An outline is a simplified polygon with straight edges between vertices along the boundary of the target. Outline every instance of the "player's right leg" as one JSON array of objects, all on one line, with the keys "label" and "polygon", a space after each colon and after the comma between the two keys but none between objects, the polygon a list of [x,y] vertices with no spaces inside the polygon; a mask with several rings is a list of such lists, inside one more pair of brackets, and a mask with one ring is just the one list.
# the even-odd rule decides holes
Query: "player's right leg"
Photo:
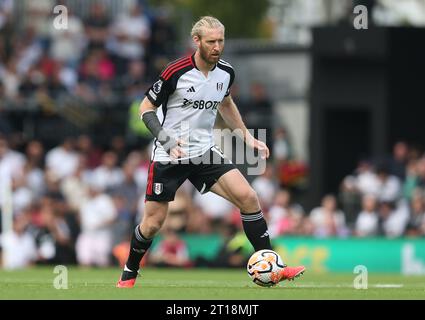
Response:
[{"label": "player's right leg", "polygon": [[130,251],[128,259],[117,287],[124,288],[133,287],[137,277],[141,259],[152,244],[153,237],[158,232],[166,218],[168,207],[168,202],[173,201],[177,190],[187,177],[189,173],[187,169],[184,165],[168,163],[155,162],[151,162],[148,177],[145,206],[142,223],[136,227],[132,235]]},{"label": "player's right leg", "polygon": [[130,246],[129,256],[121,276],[117,284],[117,288],[130,288],[134,286],[138,273],[141,260],[151,245],[154,237],[164,223],[168,209],[168,202],[146,201],[144,214],[143,216],[142,223],[136,227],[132,235]]}]

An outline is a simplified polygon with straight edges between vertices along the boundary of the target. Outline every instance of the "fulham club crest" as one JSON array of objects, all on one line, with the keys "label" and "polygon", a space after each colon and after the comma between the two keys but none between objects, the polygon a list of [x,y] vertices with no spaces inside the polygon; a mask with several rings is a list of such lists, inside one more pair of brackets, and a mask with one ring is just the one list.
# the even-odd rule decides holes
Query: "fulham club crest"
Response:
[{"label": "fulham club crest", "polygon": [[222,91],[223,87],[223,83],[222,82],[218,82],[217,85],[217,91]]},{"label": "fulham club crest", "polygon": [[154,183],[153,190],[154,188],[154,193],[157,195],[161,194],[163,190],[163,184],[161,183]]}]

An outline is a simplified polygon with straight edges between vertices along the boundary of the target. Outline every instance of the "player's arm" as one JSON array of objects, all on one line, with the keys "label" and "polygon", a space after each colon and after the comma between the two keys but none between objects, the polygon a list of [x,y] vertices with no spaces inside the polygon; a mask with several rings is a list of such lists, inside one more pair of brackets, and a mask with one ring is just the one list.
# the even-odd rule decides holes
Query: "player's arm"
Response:
[{"label": "player's arm", "polygon": [[154,137],[159,141],[164,148],[167,153],[169,153],[172,158],[176,159],[181,157],[185,155],[184,151],[180,148],[184,141],[172,137],[163,129],[161,124],[157,116],[156,111],[157,107],[146,97],[145,97],[140,106],[140,110],[141,118]]},{"label": "player's arm", "polygon": [[237,134],[244,140],[247,145],[255,149],[259,150],[263,158],[269,158],[270,152],[266,144],[263,142],[254,138],[251,134],[246,127],[244,123],[237,107],[230,95],[227,95],[223,100],[220,106],[219,111],[223,119],[231,130],[236,130]]}]

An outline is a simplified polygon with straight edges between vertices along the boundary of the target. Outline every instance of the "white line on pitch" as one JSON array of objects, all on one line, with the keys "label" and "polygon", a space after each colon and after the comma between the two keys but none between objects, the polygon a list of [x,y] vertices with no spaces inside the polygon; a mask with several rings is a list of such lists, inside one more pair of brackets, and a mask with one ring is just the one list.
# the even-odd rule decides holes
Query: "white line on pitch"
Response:
[{"label": "white line on pitch", "polygon": [[[331,285],[320,285],[322,284],[315,285],[295,284],[294,283],[293,287],[300,288],[353,288],[353,285],[341,285],[343,284],[337,285],[339,284]],[[403,287],[403,284],[373,284],[375,285],[371,285],[368,287],[379,288],[399,288]]]},{"label": "white line on pitch", "polygon": [[403,284],[375,284],[377,285],[372,285],[372,287],[381,288],[399,288],[403,287]]}]

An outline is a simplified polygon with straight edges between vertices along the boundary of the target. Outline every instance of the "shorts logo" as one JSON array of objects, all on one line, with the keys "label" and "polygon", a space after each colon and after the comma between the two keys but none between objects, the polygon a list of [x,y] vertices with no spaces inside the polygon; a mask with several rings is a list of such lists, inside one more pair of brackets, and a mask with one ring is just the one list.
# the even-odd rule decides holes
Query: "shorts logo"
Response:
[{"label": "shorts logo", "polygon": [[161,194],[163,190],[163,184],[161,183],[154,183],[154,193],[157,195]]},{"label": "shorts logo", "polygon": [[218,82],[217,85],[217,91],[222,91],[223,87],[223,83],[222,82]]},{"label": "shorts logo", "polygon": [[162,80],[159,80],[153,84],[153,90],[157,95],[160,92],[163,82]]}]

